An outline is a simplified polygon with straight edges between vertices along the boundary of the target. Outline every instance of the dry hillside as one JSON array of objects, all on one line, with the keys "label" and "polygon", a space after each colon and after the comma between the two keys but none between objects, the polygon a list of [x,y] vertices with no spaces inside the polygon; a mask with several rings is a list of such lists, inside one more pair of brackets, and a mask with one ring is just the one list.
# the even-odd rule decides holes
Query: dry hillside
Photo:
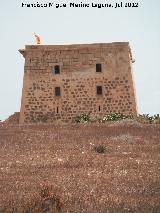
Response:
[{"label": "dry hillside", "polygon": [[[57,125],[31,125],[21,126],[14,124],[0,123],[0,212],[11,212],[15,213],[19,212],[32,213],[36,212],[69,213],[100,213],[125,212],[156,213],[160,212],[160,173],[159,169],[160,157],[160,125],[150,124],[142,124],[132,121],[122,121],[118,122],[105,124],[81,124]],[[96,146],[101,145],[101,147]]]}]

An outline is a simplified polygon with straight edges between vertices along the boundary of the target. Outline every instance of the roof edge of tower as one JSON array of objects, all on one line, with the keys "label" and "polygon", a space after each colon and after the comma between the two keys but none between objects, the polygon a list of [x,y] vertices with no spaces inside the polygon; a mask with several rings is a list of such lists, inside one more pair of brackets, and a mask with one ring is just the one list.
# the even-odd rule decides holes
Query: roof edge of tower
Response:
[{"label": "roof edge of tower", "polygon": [[[68,50],[75,49],[79,48],[77,49],[86,48],[110,48],[123,47],[127,47],[129,46],[129,42],[113,42],[109,43],[88,43],[66,44],[54,44],[56,45],[52,44],[48,45],[49,44],[41,44],[37,45],[33,44],[29,45],[25,45],[25,50],[29,50],[34,49],[41,50],[41,49],[45,50],[54,49],[52,48],[57,49],[66,50],[66,49]],[[24,50],[20,50],[20,52],[24,52]]]},{"label": "roof edge of tower", "polygon": [[19,49],[18,51],[22,54],[25,59],[25,49]]}]

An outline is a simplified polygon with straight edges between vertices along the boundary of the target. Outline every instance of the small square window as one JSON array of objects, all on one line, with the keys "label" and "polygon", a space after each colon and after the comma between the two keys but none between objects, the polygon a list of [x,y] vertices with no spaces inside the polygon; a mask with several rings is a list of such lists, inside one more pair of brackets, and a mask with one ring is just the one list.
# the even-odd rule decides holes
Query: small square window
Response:
[{"label": "small square window", "polygon": [[102,68],[101,64],[96,64],[96,72],[102,72]]},{"label": "small square window", "polygon": [[57,97],[61,96],[61,92],[60,87],[55,87],[55,96]]},{"label": "small square window", "polygon": [[59,65],[55,65],[54,68],[54,74],[60,74],[60,66]]},{"label": "small square window", "polygon": [[97,86],[96,89],[97,95],[102,95],[102,86]]}]

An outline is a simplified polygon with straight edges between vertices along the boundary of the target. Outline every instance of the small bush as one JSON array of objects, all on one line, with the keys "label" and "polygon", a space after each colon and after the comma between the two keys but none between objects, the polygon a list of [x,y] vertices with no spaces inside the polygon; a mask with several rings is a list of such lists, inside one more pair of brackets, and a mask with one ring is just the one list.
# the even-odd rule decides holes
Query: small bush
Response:
[{"label": "small bush", "polygon": [[138,120],[143,123],[158,123],[156,124],[160,123],[160,115],[158,114],[156,114],[152,116],[148,114],[139,114],[137,117]]},{"label": "small bush", "polygon": [[46,213],[48,212],[57,213],[61,212],[62,208],[62,203],[61,205],[60,199],[59,197],[51,196],[51,197],[44,199],[42,205],[42,212]]},{"label": "small bush", "polygon": [[122,115],[124,114],[118,113],[110,113],[112,114],[108,114],[104,116],[103,115],[102,122],[109,121],[115,121],[128,118],[129,117]]},{"label": "small bush", "polygon": [[42,199],[42,204],[41,209],[42,207],[42,212],[51,212],[56,213],[61,212],[62,208],[62,203],[60,198],[58,194],[54,192],[53,187],[53,185],[46,183],[48,184],[45,184],[41,185],[40,193],[39,193]]},{"label": "small bush", "polygon": [[39,195],[43,198],[47,198],[51,196],[53,192],[52,193],[53,189],[53,186],[49,183],[44,183],[46,184],[41,184]]},{"label": "small bush", "polygon": [[80,115],[78,115],[75,117],[74,117],[73,121],[77,123],[86,122],[90,122],[91,121],[90,114],[91,113],[84,113]]},{"label": "small bush", "polygon": [[98,145],[94,147],[94,150],[98,153],[105,153],[106,151],[106,147],[103,145]]},{"label": "small bush", "polygon": [[107,114],[102,117],[98,117],[94,118],[91,119],[90,113],[85,113],[78,115],[75,117],[74,117],[73,121],[77,123],[88,123],[95,122],[104,123],[108,121],[116,121],[120,120],[129,119],[136,120],[142,123],[151,123],[160,124],[160,115],[158,114],[156,114],[152,116],[148,114],[144,114],[134,115],[135,114],[124,115],[120,113],[113,113]]}]

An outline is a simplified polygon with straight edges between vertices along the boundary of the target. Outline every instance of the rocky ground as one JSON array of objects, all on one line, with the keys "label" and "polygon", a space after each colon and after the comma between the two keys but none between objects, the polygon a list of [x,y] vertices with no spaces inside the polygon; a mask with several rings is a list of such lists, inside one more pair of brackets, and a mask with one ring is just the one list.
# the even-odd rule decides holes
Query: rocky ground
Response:
[{"label": "rocky ground", "polygon": [[[104,124],[77,124],[53,125],[45,124],[20,126],[14,123],[0,123],[0,212],[26,212],[30,213],[39,212],[86,213],[129,212],[151,212],[156,213],[160,212],[160,125],[150,124],[141,124],[135,121],[121,121]],[[102,149],[98,149],[100,144]]]}]

